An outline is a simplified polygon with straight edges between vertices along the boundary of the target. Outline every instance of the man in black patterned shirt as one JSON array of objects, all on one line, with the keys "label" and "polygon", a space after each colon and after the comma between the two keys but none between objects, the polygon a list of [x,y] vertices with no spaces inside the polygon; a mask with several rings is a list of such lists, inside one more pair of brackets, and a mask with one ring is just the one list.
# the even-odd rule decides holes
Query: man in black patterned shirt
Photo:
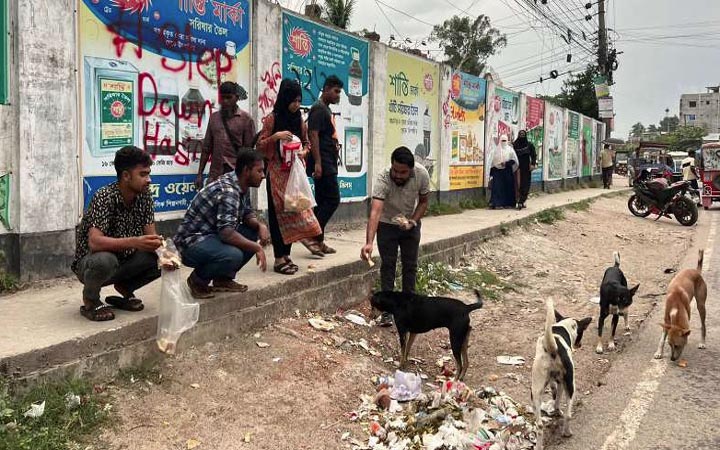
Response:
[{"label": "man in black patterned shirt", "polygon": [[[114,314],[108,305],[127,311],[141,311],[144,307],[142,301],[135,296],[135,291],[156,279],[160,276],[155,250],[162,245],[162,238],[157,235],[154,218],[154,203],[149,190],[152,159],[147,153],[136,147],[126,145],[116,153],[114,163],[119,180],[101,188],[94,194],[77,230],[77,247],[72,269],[83,284],[83,304],[80,314],[92,321],[114,320]],[[105,305],[100,298],[101,287],[112,284],[120,296],[107,296]]]}]

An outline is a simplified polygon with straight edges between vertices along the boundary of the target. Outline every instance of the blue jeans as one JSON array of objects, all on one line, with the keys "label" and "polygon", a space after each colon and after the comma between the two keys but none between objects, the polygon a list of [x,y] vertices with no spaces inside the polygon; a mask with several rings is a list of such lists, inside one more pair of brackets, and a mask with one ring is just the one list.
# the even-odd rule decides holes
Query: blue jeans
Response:
[{"label": "blue jeans", "polygon": [[[239,270],[251,260],[256,253],[250,251],[242,250],[232,245],[224,243],[218,235],[210,235],[201,241],[187,248],[182,254],[182,263],[195,269],[193,274],[205,284],[209,284],[210,280],[233,280]],[[244,225],[239,225],[236,230],[246,238],[252,241],[258,241],[258,232]]]}]

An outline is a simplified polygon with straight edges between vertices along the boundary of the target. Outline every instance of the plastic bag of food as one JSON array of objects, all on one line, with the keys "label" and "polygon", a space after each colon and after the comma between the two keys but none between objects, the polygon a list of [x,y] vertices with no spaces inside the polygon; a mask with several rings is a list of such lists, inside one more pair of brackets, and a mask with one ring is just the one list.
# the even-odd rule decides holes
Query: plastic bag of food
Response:
[{"label": "plastic bag of food", "polygon": [[297,155],[295,155],[285,191],[284,202],[284,210],[290,212],[301,212],[316,206],[316,204],[312,190],[305,171],[305,167]]},{"label": "plastic bag of food", "polygon": [[[174,354],[181,334],[194,326],[198,320],[199,314],[199,304],[195,302],[188,287],[179,270],[174,270],[180,266],[180,260],[172,240],[168,239],[157,251],[162,272],[160,302],[157,330],[157,344],[160,350],[168,354]],[[174,266],[174,269],[168,269],[167,266]]]}]

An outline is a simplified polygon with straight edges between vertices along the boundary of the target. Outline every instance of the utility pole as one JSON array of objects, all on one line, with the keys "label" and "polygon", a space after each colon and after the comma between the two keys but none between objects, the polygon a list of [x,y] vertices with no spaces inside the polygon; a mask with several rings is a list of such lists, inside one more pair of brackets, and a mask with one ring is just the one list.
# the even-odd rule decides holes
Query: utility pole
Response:
[{"label": "utility pole", "polygon": [[[599,20],[598,41],[598,64],[600,73],[605,76],[609,85],[611,78],[611,74],[608,66],[608,51],[607,32],[605,20],[605,0],[598,0],[598,16]],[[605,118],[601,120],[605,123],[605,138],[607,139],[611,137],[611,125],[612,119]]]}]

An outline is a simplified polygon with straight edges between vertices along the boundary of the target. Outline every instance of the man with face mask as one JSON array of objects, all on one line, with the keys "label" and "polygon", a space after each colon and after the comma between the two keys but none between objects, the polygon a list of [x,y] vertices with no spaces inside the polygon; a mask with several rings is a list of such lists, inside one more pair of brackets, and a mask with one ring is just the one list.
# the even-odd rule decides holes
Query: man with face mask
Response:
[{"label": "man with face mask", "polygon": [[[420,237],[421,219],[427,211],[430,180],[429,174],[423,166],[416,164],[412,153],[407,147],[399,147],[391,154],[391,167],[380,173],[374,186],[371,210],[366,233],[366,242],[361,251],[361,260],[370,260],[376,233],[381,261],[381,290],[386,291],[394,290],[398,249],[400,249],[402,268],[402,292],[415,293]],[[379,325],[389,327],[392,323],[392,316],[383,313]]]},{"label": "man with face mask", "polygon": [[519,197],[517,201],[517,209],[521,209],[526,207],[525,203],[529,194],[531,182],[531,175],[536,166],[537,158],[536,150],[533,144],[527,138],[527,134],[525,130],[520,130],[518,137],[513,144],[519,163]]}]

